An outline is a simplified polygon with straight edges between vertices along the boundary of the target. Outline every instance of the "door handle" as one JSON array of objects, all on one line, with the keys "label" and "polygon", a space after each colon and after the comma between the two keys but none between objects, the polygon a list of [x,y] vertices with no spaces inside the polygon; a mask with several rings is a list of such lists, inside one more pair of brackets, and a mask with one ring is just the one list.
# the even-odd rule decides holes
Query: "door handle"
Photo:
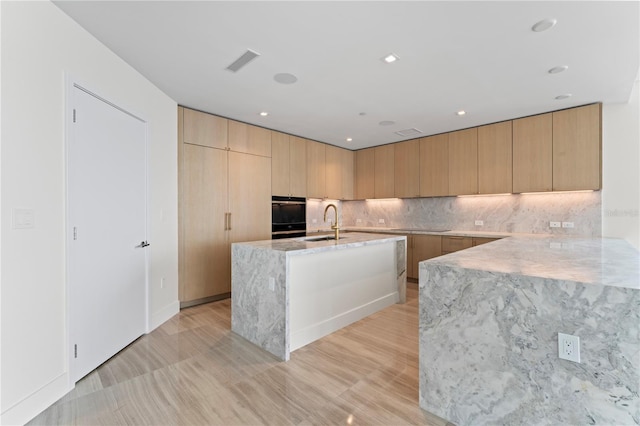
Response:
[{"label": "door handle", "polygon": [[146,241],[142,241],[139,245],[135,246],[135,248],[144,248],[150,245],[151,244]]}]

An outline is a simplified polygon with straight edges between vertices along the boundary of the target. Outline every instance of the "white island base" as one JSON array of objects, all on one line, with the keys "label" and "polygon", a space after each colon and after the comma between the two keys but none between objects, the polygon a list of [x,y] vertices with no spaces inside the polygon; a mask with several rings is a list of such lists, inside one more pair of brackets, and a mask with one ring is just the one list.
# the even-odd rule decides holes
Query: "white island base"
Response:
[{"label": "white island base", "polygon": [[300,240],[279,240],[232,244],[232,330],[250,341],[284,360],[288,360],[291,352],[386,307],[396,303],[404,303],[406,296],[406,238],[401,236],[349,233],[345,238],[338,241],[309,242]]}]

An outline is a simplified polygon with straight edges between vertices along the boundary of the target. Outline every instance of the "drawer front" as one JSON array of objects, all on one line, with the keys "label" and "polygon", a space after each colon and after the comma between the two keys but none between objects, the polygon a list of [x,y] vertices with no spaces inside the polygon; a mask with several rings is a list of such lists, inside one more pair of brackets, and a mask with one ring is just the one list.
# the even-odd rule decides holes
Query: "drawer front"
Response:
[{"label": "drawer front", "polygon": [[473,237],[473,245],[474,247],[479,245],[488,243],[499,240],[499,238],[495,238],[477,237]]},{"label": "drawer front", "polygon": [[442,236],[442,253],[449,253],[465,249],[472,247],[473,243],[473,239],[470,237]]}]

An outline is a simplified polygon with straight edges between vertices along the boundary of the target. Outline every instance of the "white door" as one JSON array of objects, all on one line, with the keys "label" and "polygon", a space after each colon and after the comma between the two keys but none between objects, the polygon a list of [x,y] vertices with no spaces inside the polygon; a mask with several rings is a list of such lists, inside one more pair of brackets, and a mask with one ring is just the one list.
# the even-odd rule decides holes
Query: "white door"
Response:
[{"label": "white door", "polygon": [[74,111],[68,140],[68,195],[69,311],[71,378],[76,382],[144,333],[146,328],[147,307],[145,247],[146,235],[146,124],[137,118],[74,85],[70,99]]}]

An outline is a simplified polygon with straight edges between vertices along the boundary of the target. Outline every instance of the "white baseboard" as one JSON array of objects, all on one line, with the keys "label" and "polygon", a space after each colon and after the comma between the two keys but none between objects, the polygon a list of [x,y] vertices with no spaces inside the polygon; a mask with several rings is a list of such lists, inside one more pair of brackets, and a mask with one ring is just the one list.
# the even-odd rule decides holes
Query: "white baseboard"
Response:
[{"label": "white baseboard", "polygon": [[149,323],[149,328],[146,333],[149,333],[161,325],[179,312],[180,308],[180,304],[178,300],[176,300],[158,311],[152,314]]},{"label": "white baseboard", "polygon": [[364,318],[380,310],[397,303],[399,299],[399,292],[394,292],[335,316],[309,326],[295,332],[291,333],[290,344],[290,352],[298,349],[312,342]]},{"label": "white baseboard", "polygon": [[24,425],[53,404],[69,392],[74,387],[69,382],[69,377],[67,373],[63,373],[52,381],[44,386],[40,389],[4,411],[0,415],[0,425]]}]

